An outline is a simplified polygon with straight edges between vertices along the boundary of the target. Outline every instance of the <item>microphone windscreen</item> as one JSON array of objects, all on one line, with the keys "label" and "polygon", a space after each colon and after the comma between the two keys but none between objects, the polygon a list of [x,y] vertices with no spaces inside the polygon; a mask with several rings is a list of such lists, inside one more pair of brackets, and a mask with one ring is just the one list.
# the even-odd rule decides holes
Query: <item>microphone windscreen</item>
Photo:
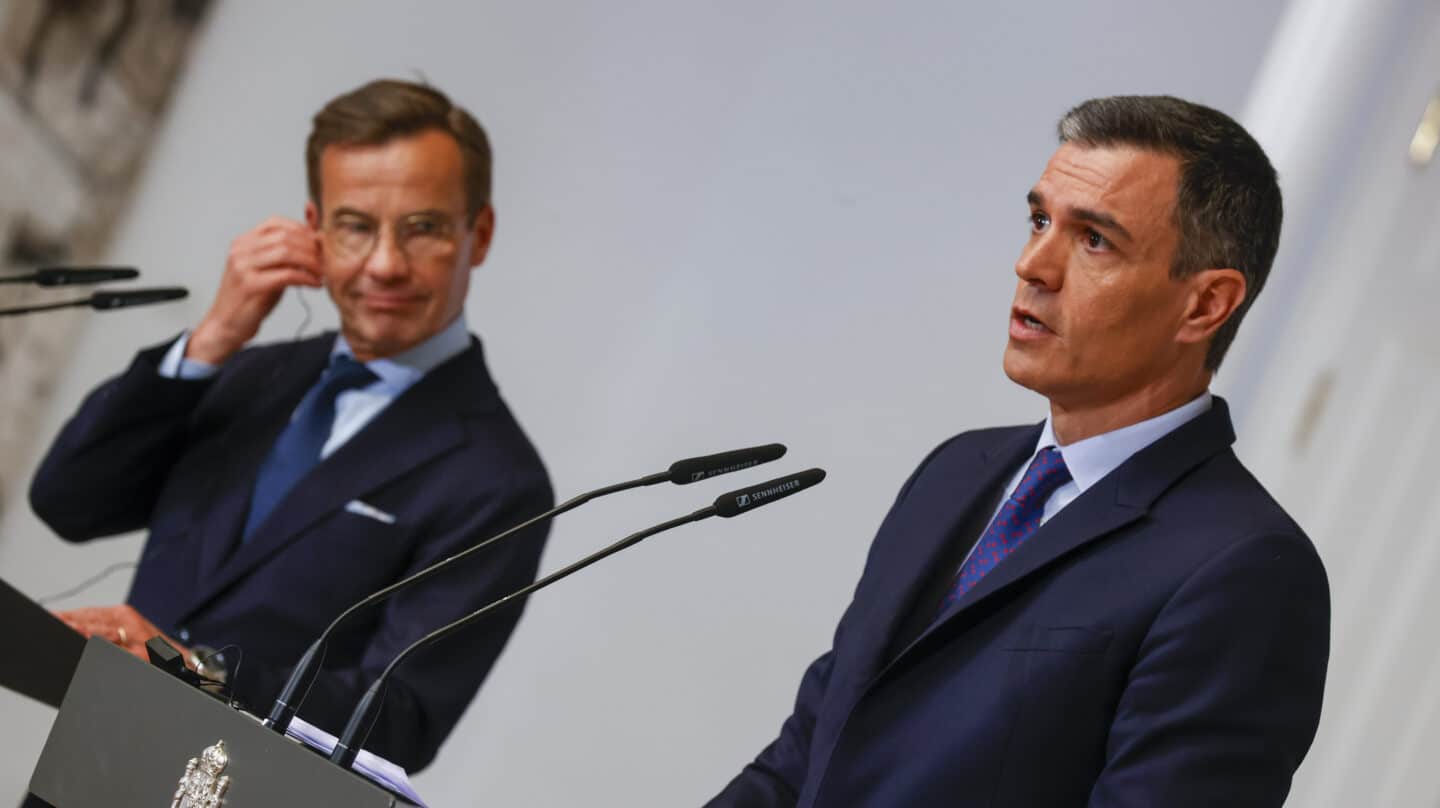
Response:
[{"label": "microphone windscreen", "polygon": [[735,450],[677,461],[669,469],[669,478],[672,483],[683,485],[707,479],[724,474],[749,468],[778,459],[786,453],[787,449],[783,444],[774,443],[766,445]]},{"label": "microphone windscreen", "polygon": [[826,472],[818,468],[810,469],[724,494],[717,498],[713,505],[718,516],[729,518],[797,493],[820,483],[826,477]]},{"label": "microphone windscreen", "polygon": [[170,301],[188,297],[188,290],[182,287],[160,287],[158,288],[121,291],[97,291],[92,294],[89,302],[92,308],[99,310],[105,310]]},{"label": "microphone windscreen", "polygon": [[88,284],[128,280],[139,276],[138,270],[132,267],[46,267],[35,272],[35,282],[42,286],[61,286],[75,284]]}]

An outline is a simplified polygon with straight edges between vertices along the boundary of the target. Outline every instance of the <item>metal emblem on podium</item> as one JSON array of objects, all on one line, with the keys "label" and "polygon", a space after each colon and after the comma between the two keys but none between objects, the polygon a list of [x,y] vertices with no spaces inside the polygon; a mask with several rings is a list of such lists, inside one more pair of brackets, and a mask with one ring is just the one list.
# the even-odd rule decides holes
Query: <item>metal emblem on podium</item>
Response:
[{"label": "metal emblem on podium", "polygon": [[223,740],[219,741],[203,750],[200,756],[189,760],[172,799],[171,808],[219,808],[223,803],[224,795],[230,784],[230,777],[221,774],[230,761]]}]

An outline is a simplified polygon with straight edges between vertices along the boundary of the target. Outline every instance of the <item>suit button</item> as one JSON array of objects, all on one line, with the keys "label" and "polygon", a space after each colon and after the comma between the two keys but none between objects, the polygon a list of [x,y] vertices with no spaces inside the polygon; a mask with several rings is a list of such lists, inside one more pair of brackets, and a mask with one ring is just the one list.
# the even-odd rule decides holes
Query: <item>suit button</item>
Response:
[{"label": "suit button", "polygon": [[178,639],[183,643],[189,643],[191,638],[190,633],[187,628],[180,628],[177,633]]}]

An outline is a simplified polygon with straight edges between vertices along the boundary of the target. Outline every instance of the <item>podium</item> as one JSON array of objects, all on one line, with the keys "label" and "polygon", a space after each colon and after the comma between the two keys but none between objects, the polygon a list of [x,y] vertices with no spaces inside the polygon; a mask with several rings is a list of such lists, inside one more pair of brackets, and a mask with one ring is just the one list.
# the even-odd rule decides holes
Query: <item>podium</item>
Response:
[{"label": "podium", "polygon": [[[58,808],[149,808],[172,805],[185,779],[189,787],[190,808],[278,808],[337,805],[382,808],[414,805],[354,772],[342,769],[320,754],[261,725],[260,720],[99,638],[84,640],[43,609],[0,580],[0,620],[27,638],[43,638],[26,653],[0,664],[0,684],[43,701],[65,689],[56,718],[30,780],[29,792]],[[224,801],[206,802],[209,795],[219,795]]]},{"label": "podium", "polygon": [[6,625],[8,650],[0,656],[0,685],[53,707],[59,707],[68,687],[72,675],[79,662],[85,641],[83,637],[0,578],[0,625]]}]

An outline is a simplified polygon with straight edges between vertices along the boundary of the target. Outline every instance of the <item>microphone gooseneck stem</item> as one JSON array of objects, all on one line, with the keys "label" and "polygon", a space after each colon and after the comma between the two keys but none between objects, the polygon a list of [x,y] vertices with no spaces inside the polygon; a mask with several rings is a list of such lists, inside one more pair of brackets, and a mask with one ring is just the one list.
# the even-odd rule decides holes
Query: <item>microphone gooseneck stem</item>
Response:
[{"label": "microphone gooseneck stem", "polygon": [[345,768],[350,767],[373,726],[383,702],[383,693],[389,674],[414,652],[472,624],[530,594],[658,533],[716,515],[716,509],[711,506],[632,534],[574,563],[536,581],[420,638],[398,654],[381,673],[366,692],[352,714],[330,757],[331,761]]},{"label": "microphone gooseneck stem", "polygon": [[358,610],[384,600],[400,590],[423,581],[460,561],[543,520],[551,519],[594,499],[626,490],[668,482],[682,485],[743,469],[777,459],[786,453],[786,447],[777,443],[680,460],[665,471],[597,489],[581,495],[407,577],[370,595],[346,609],[328,625],[293,669],[264,722],[266,726],[283,735],[305,698],[323,661],[326,639]]},{"label": "microphone gooseneck stem", "polygon": [[0,309],[0,317],[7,316],[21,315],[31,313],[66,308],[90,306],[90,298],[83,299],[20,307]]},{"label": "microphone gooseneck stem", "polygon": [[346,609],[328,625],[295,666],[263,724],[279,733],[284,733],[301,706],[322,662],[325,643],[329,636],[353,614],[364,608],[387,599],[398,591],[427,579],[494,544],[542,521],[553,518],[596,498],[638,487],[648,486],[669,480],[668,473],[662,472],[583,493],[557,506],[375,592]]}]

